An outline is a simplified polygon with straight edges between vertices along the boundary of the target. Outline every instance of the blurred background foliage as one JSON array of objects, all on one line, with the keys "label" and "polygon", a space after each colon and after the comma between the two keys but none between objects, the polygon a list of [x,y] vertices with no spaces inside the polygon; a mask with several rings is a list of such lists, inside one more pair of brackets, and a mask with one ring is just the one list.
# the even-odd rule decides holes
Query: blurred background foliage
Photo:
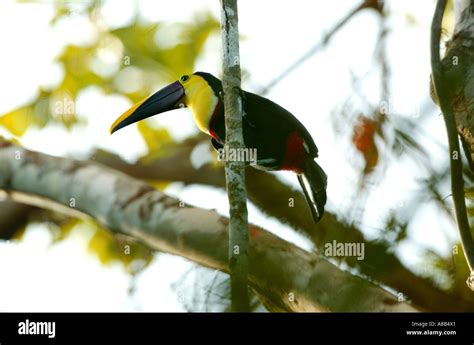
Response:
[{"label": "blurred background foliage", "polygon": [[[193,22],[177,23],[174,27],[176,38],[170,46],[157,44],[157,35],[162,28],[160,23],[146,23],[137,16],[126,26],[110,30],[103,24],[97,10],[102,3],[98,0],[79,2],[56,1],[56,13],[50,23],[53,28],[61,20],[74,15],[86,15],[99,34],[91,45],[67,45],[57,59],[64,72],[64,76],[61,82],[53,88],[40,88],[35,99],[20,107],[0,116],[0,125],[20,140],[29,128],[41,129],[52,123],[56,123],[68,130],[75,126],[87,126],[86,120],[77,116],[75,106],[77,98],[81,91],[92,86],[98,87],[106,94],[120,94],[128,98],[134,103],[146,97],[164,83],[176,79],[184,73],[193,73],[196,59],[198,58],[208,37],[219,30],[219,21],[208,13],[199,13]],[[145,247],[128,239],[114,237],[96,223],[88,221],[87,226],[95,231],[89,242],[89,250],[95,253],[102,263],[120,262],[133,272],[139,267],[143,268],[150,262],[151,252]],[[152,128],[147,121],[138,123],[138,127],[150,153],[141,159],[145,161],[163,155],[174,140],[165,128]],[[51,222],[49,227],[54,234],[56,242],[62,240],[76,227],[85,222],[76,218]],[[21,240],[23,227],[13,237]],[[129,255],[123,255],[127,245],[131,246]],[[155,187],[164,188],[167,184],[156,182]],[[51,220],[58,218],[51,216]]]},{"label": "blurred background foliage", "polygon": [[[56,59],[64,73],[61,81],[52,88],[40,87],[35,99],[0,116],[0,125],[21,142],[22,136],[31,128],[43,128],[51,124],[62,126],[65,130],[88,125],[85,118],[77,116],[75,105],[80,92],[92,86],[100,89],[105,94],[121,94],[134,103],[146,97],[163,85],[186,73],[192,73],[206,42],[212,34],[219,34],[219,20],[208,13],[199,13],[192,21],[174,24],[172,31],[160,23],[150,23],[142,20],[137,14],[129,24],[111,30],[102,22],[98,8],[102,5],[99,0],[81,2],[56,1],[56,13],[50,24],[53,28],[62,20],[74,14],[85,15],[98,33],[93,43],[82,45],[67,45]],[[424,128],[424,123],[431,114],[431,99],[422,100],[417,118],[403,114],[388,115],[390,104],[383,102],[389,98],[391,84],[390,61],[387,57],[386,46],[390,29],[386,24],[387,12],[377,1],[367,1],[367,6],[361,10],[375,11],[380,18],[380,32],[373,56],[375,66],[372,73],[377,73],[380,81],[378,102],[369,102],[358,85],[363,81],[358,77],[353,78],[354,93],[347,99],[341,100],[339,108],[333,109],[334,129],[337,135],[348,138],[365,163],[359,172],[359,183],[354,194],[352,212],[335,215],[344,226],[365,228],[360,221],[369,210],[365,207],[365,201],[376,188],[388,165],[410,160],[418,169],[427,171],[429,178],[418,181],[418,190],[387,214],[384,220],[385,226],[377,229],[378,237],[369,241],[373,246],[374,261],[383,261],[380,267],[363,268],[359,262],[346,262],[354,271],[364,274],[384,269],[389,276],[391,265],[397,256],[395,249],[399,243],[407,240],[407,228],[419,211],[420,206],[428,200],[437,202],[439,212],[453,213],[448,190],[449,176],[448,165],[434,166],[421,142],[430,139]],[[85,227],[92,230],[88,247],[103,264],[120,262],[132,276],[147,267],[153,255],[147,248],[128,238],[113,236],[94,222],[60,216],[47,211],[36,210],[12,235],[10,239],[20,239],[28,222],[46,222],[56,241],[62,241],[74,229]],[[466,308],[473,311],[474,298],[465,285],[467,269],[459,243],[451,243],[453,250],[452,255],[445,256],[419,245],[423,253],[418,266],[413,269],[414,275],[428,279],[433,288],[470,303]],[[174,152],[179,145],[165,128],[142,121],[137,125],[148,151],[136,161],[138,165],[147,165]],[[226,308],[228,288],[222,277],[211,277],[204,285],[215,297],[188,295],[183,303],[189,310],[221,310]],[[466,168],[466,184],[470,216],[473,223],[474,208],[473,174]],[[169,181],[146,178],[157,188],[164,189]],[[406,25],[419,25],[414,18],[407,14]],[[447,32],[452,25],[452,13],[448,13],[446,24]],[[207,139],[197,136],[196,144]],[[95,153],[103,156],[112,154],[99,151]],[[337,259],[339,265],[347,260]],[[374,174],[376,168],[383,173]],[[129,248],[131,254],[123,255]],[[187,289],[178,286],[177,290]]]}]

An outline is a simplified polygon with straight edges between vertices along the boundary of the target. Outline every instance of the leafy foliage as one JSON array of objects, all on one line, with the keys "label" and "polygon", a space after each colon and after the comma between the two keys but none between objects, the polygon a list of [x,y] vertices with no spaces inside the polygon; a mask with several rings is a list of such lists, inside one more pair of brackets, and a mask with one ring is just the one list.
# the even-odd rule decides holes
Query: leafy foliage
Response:
[{"label": "leafy foliage", "polygon": [[[85,124],[84,117],[79,116],[76,101],[85,89],[94,86],[107,95],[122,95],[134,103],[146,97],[160,86],[186,73],[194,71],[196,62],[210,37],[218,31],[220,22],[207,13],[202,13],[187,23],[173,23],[174,41],[169,39],[165,23],[150,23],[142,20],[137,12],[130,22],[121,27],[112,29],[106,27],[100,17],[101,0],[67,2],[59,0],[55,2],[56,12],[50,23],[53,30],[62,22],[73,16],[87,18],[94,28],[95,40],[85,45],[71,44],[64,46],[54,62],[63,69],[63,76],[57,85],[50,87],[40,86],[34,99],[0,116],[0,126],[19,141],[30,129],[43,129],[50,125],[60,125],[66,130],[73,130]],[[420,142],[426,117],[423,112],[416,120],[402,114],[384,114],[378,105],[365,102],[364,106],[354,106],[349,99],[340,109],[336,109],[333,118],[347,127],[338,134],[348,138],[356,156],[364,161],[359,175],[362,181],[372,180],[374,184],[360,183],[361,188],[357,192],[357,201],[364,200],[371,195],[377,176],[389,163],[394,164],[406,159],[417,163],[420,168],[429,172],[429,177],[418,181],[418,189],[404,202],[411,207],[394,209],[382,217],[383,228],[379,230],[377,240],[372,241],[372,250],[366,254],[380,259],[388,252],[393,252],[397,245],[410,239],[408,228],[425,202],[435,202],[440,211],[450,214],[450,199],[445,187],[448,179],[447,165],[435,166],[429,159],[429,154]],[[56,241],[64,240],[77,227],[91,228],[92,234],[87,247],[103,264],[120,263],[132,273],[146,266],[152,258],[151,252],[139,244],[126,239],[113,236],[97,224],[80,220],[67,219],[57,222],[50,220]],[[456,254],[444,256],[421,246],[421,267],[417,267],[420,274],[431,279],[435,285],[471,300],[472,296],[466,290],[464,281],[467,270],[460,245]],[[147,151],[138,161],[145,164],[167,155],[174,139],[166,129],[153,126],[148,120],[138,123],[138,130],[146,145]],[[208,302],[214,298],[213,304],[224,310],[228,302],[226,282],[222,279],[204,281],[208,296],[190,296],[193,300],[182,301],[186,308],[208,310]],[[470,216],[474,215],[473,178],[466,172]],[[160,190],[168,185],[162,181],[149,181]],[[389,84],[389,75],[381,73],[381,85]],[[419,24],[414,17],[407,15],[406,21],[411,25]],[[383,269],[390,270],[394,264],[393,260],[383,263]],[[361,273],[373,273],[379,268],[360,268]],[[377,61],[382,72],[387,61]],[[16,235],[21,238],[23,228],[19,229]],[[354,86],[355,94],[360,88]],[[380,101],[385,101],[382,94]],[[363,100],[365,95],[359,95]]]},{"label": "leafy foliage", "polygon": [[[192,72],[197,58],[201,53],[208,38],[219,30],[219,22],[208,13],[201,13],[190,23],[175,23],[174,28],[178,33],[176,41],[166,46],[159,43],[163,25],[159,23],[146,23],[137,16],[129,23],[122,27],[114,29],[106,28],[100,18],[101,0],[80,2],[55,1],[56,12],[50,23],[53,30],[62,21],[74,16],[86,17],[93,26],[97,39],[89,45],[66,45],[56,59],[55,63],[59,64],[64,72],[61,81],[53,88],[40,87],[35,99],[0,116],[0,126],[7,130],[15,138],[20,138],[31,128],[41,129],[51,124],[58,124],[69,130],[85,124],[84,118],[79,116],[76,101],[81,92],[89,87],[94,86],[106,94],[117,94],[122,95],[135,102],[146,97],[160,85],[184,73]],[[104,264],[120,262],[132,273],[139,261],[143,267],[150,262],[152,255],[150,251],[138,243],[113,236],[97,224],[80,220],[69,219],[54,226],[55,241],[62,241],[74,229],[84,225],[93,230],[93,237],[89,240],[88,249]],[[137,127],[147,146],[148,152],[144,155],[143,160],[152,160],[167,152],[166,148],[173,140],[166,128],[152,128],[149,122],[140,122]],[[124,77],[128,72],[140,77],[137,87],[131,89],[124,85]],[[153,180],[153,185],[163,188],[168,184]],[[17,236],[21,236],[21,228]]]}]

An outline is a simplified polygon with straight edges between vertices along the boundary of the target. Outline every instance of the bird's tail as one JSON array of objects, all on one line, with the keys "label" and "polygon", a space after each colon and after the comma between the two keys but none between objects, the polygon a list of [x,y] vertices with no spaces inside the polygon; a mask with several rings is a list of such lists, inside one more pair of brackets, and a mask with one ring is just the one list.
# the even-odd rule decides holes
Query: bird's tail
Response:
[{"label": "bird's tail", "polygon": [[[324,213],[324,209],[327,199],[326,192],[327,180],[327,176],[321,167],[312,159],[308,158],[305,163],[303,174],[298,175],[298,180],[303,190],[305,197],[310,208],[313,219],[315,223],[319,222]],[[307,190],[305,180],[309,183],[311,194]]]}]

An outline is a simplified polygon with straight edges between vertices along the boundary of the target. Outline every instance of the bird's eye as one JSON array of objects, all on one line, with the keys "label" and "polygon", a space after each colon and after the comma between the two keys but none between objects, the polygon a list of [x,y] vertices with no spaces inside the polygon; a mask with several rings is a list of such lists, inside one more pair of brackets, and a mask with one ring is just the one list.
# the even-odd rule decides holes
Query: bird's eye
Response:
[{"label": "bird's eye", "polygon": [[179,79],[183,82],[187,81],[189,78],[189,76],[187,75],[185,75],[183,76]]}]

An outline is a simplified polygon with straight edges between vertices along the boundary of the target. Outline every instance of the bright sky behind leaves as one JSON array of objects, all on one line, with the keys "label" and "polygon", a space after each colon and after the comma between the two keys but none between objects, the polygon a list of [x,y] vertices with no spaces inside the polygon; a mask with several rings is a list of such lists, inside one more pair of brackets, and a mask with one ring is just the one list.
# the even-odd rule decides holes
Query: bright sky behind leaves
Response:
[{"label": "bright sky behind leaves", "polygon": [[[122,311],[133,310],[156,311],[184,311],[171,285],[191,266],[186,260],[161,253],[149,268],[135,279],[136,289],[133,295],[128,294],[130,279],[119,265],[103,267],[93,256],[85,253],[86,240],[77,234],[59,244],[50,245],[50,234],[33,225],[20,244],[0,243],[0,262],[9,264],[0,264],[0,310],[17,311]],[[292,112],[305,124],[317,143],[320,153],[318,161],[328,173],[328,209],[341,214],[351,209],[358,169],[364,164],[352,146],[349,137],[340,135],[339,130],[347,130],[346,124],[333,121],[334,110],[353,93],[351,75],[366,76],[360,90],[374,105],[378,100],[378,72],[372,70],[376,63],[373,53],[377,36],[378,18],[373,12],[365,11],[352,20],[333,39],[328,47],[312,57],[274,88],[267,96]],[[85,44],[94,41],[95,33],[85,18],[73,15],[53,30],[48,24],[55,11],[50,1],[22,4],[8,0],[1,0],[0,8],[0,46],[2,50],[0,57],[0,113],[6,112],[34,98],[39,85],[53,85],[61,80],[64,71],[53,61],[66,43]],[[250,74],[243,85],[246,90],[255,91],[267,83],[319,41],[321,36],[359,2],[353,1],[247,1],[239,1],[239,23],[241,35],[241,65]],[[415,116],[426,103],[433,116],[425,128],[430,138],[419,143],[429,147],[433,164],[446,164],[444,124],[435,107],[429,104],[429,27],[435,2],[429,0],[388,2],[390,14],[388,25],[394,29],[389,37],[389,64],[393,78],[390,103],[395,113]],[[31,130],[20,140],[25,147],[51,154],[85,158],[92,147],[102,147],[131,161],[147,149],[134,125],[113,136],[108,135],[109,125],[131,104],[124,97],[103,94],[94,87],[80,93],[77,106],[88,125],[68,133],[59,127],[51,126],[41,130]],[[119,27],[130,21],[136,7],[145,21],[166,21],[165,33],[159,38],[164,45],[173,38],[172,23],[191,20],[198,11],[209,11],[219,18],[218,1],[199,0],[195,1],[128,0],[124,1],[105,1],[101,14],[109,28]],[[390,208],[401,206],[407,193],[414,192],[420,169],[413,163],[402,160],[400,164],[383,167],[380,176],[385,178],[366,202],[371,216],[360,220],[370,239],[376,237],[383,217]],[[405,262],[416,263],[419,258],[415,243],[446,253],[450,250],[446,238],[453,240],[456,235],[452,221],[439,215],[433,205],[428,203],[411,225],[410,236],[413,241],[397,248]],[[183,187],[173,183],[166,192],[192,204],[215,209],[227,215],[227,200],[224,192],[200,186]],[[166,126],[176,138],[184,138],[197,131],[187,110],[181,110],[160,116],[156,121]],[[308,249],[312,248],[310,243],[273,219],[269,219],[250,206],[249,219]],[[220,75],[220,36],[210,38],[197,64],[197,69]],[[289,173],[279,173],[280,177],[297,187],[296,178]],[[0,136],[8,134],[0,128]]]}]

